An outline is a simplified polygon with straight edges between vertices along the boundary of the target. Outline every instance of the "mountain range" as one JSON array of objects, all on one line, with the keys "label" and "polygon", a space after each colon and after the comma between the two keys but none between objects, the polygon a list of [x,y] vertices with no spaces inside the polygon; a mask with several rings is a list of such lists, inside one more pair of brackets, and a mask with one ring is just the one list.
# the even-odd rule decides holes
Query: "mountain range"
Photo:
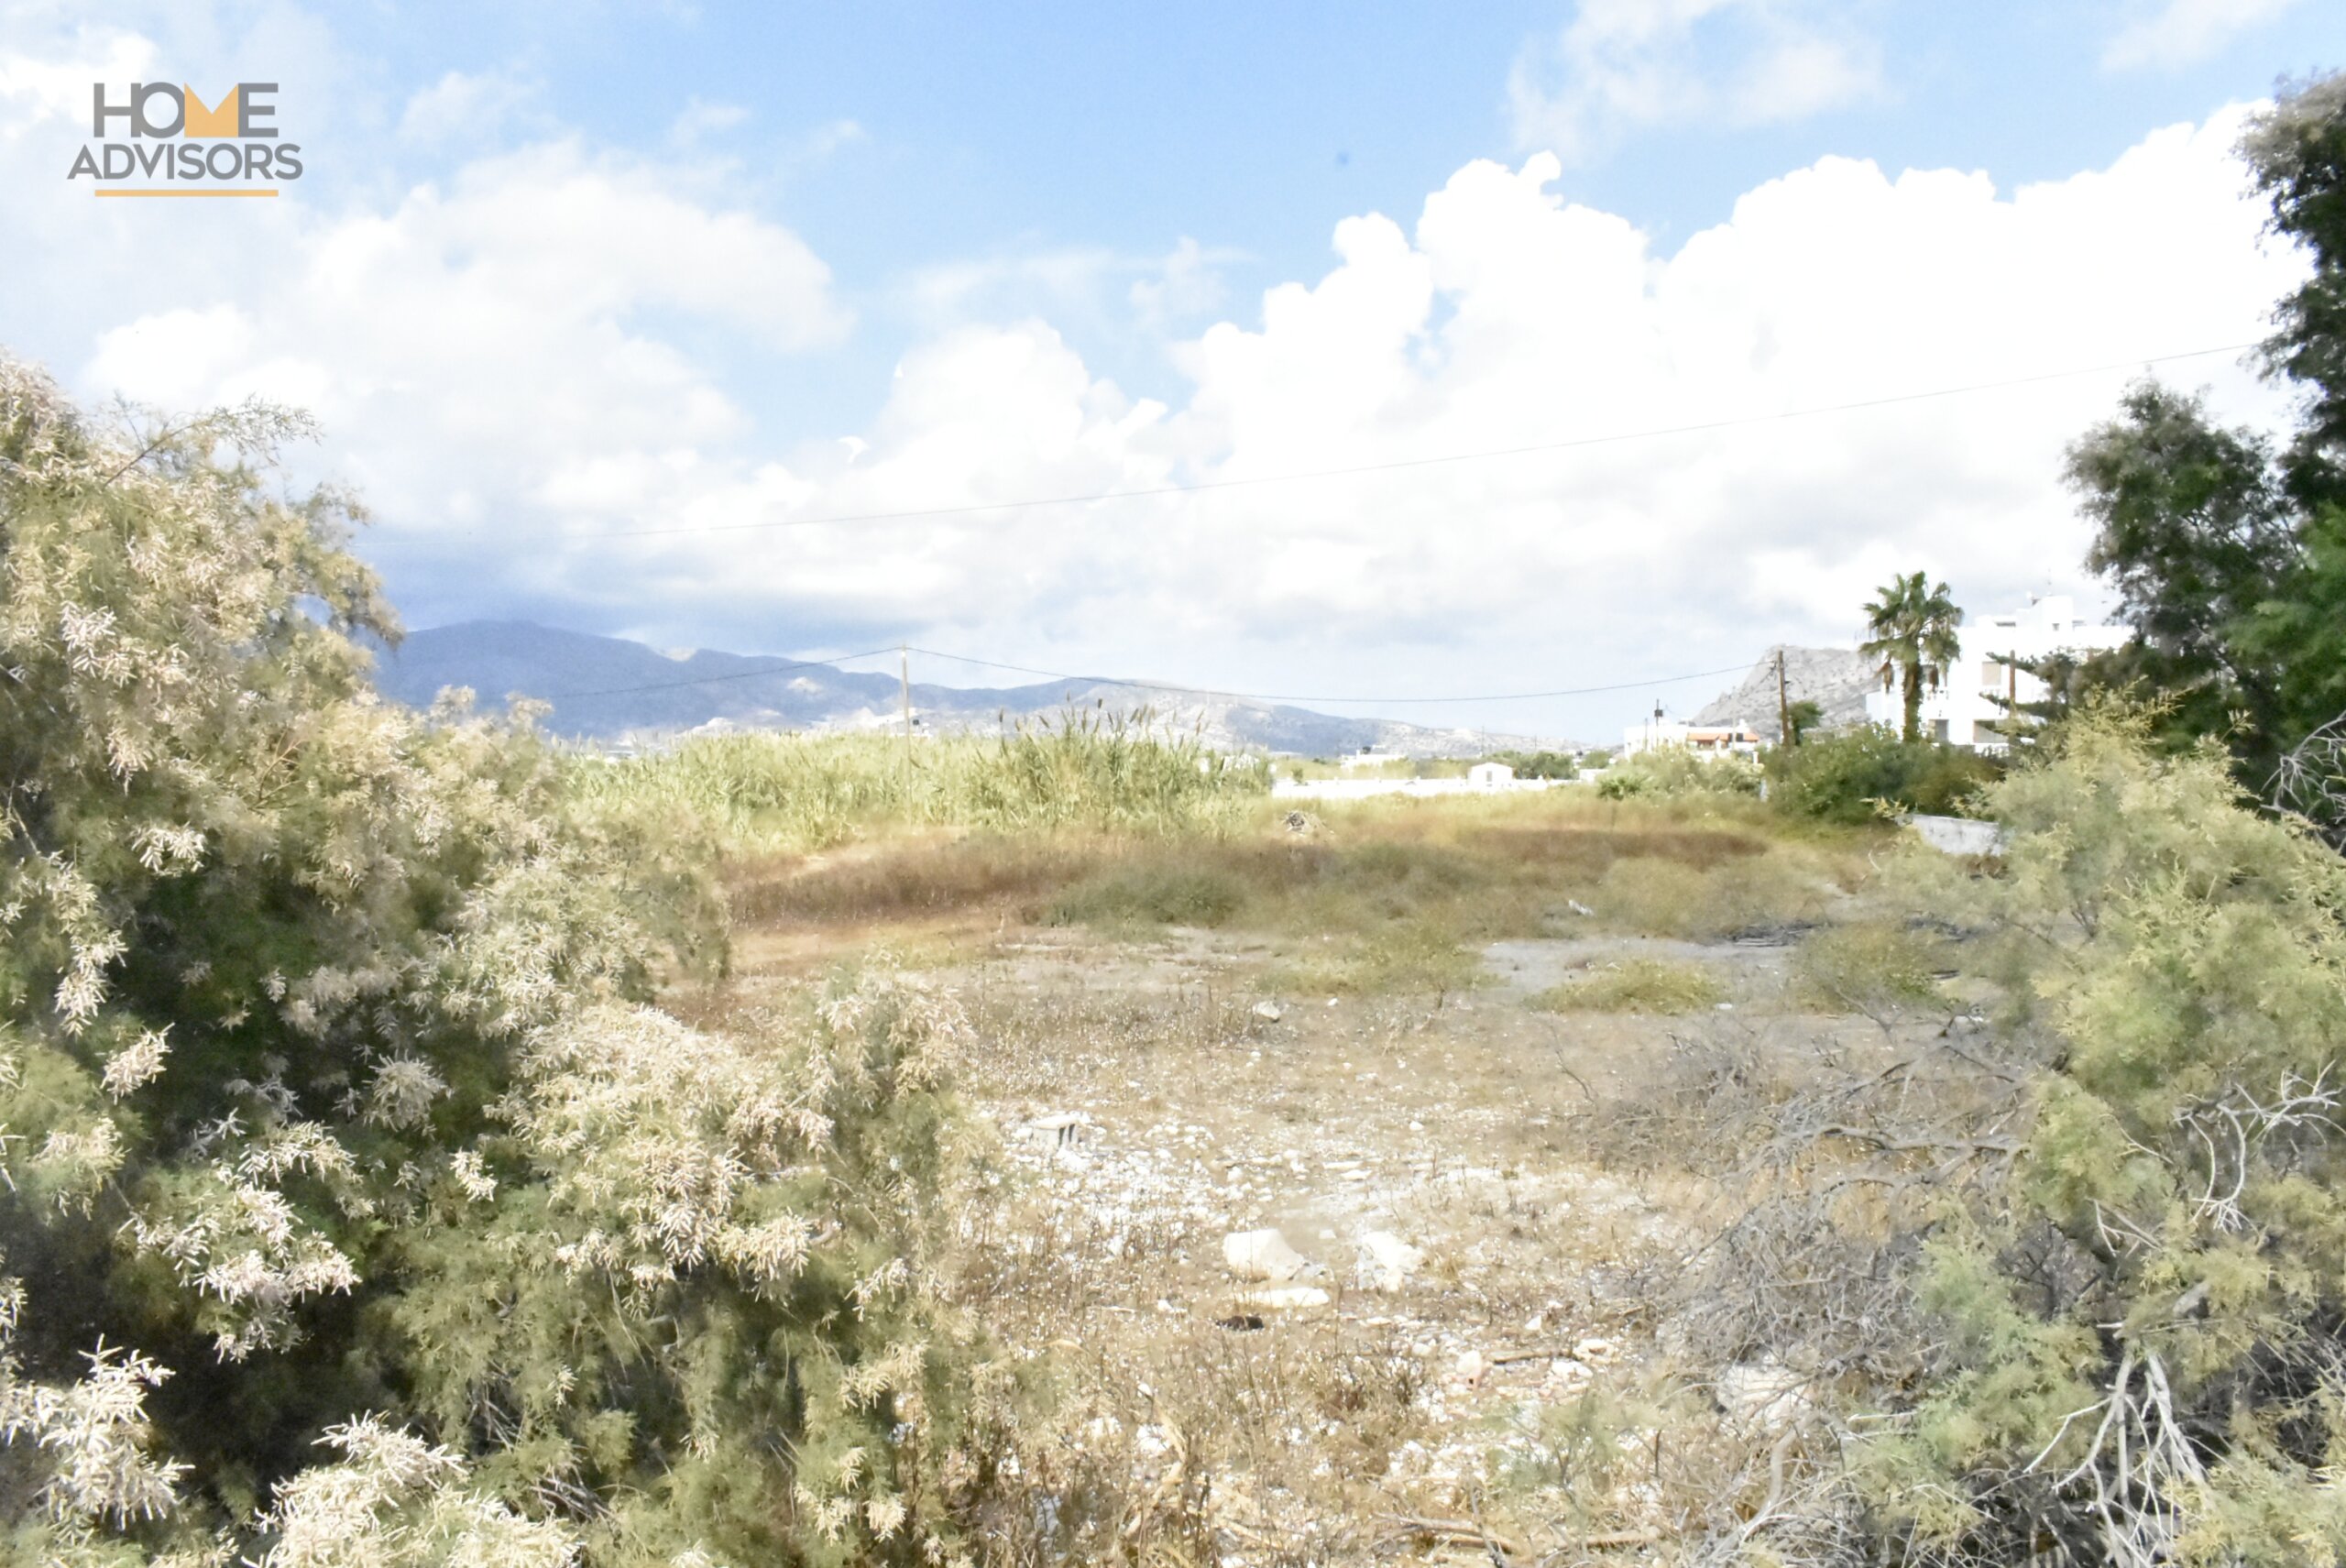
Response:
[{"label": "mountain range", "polygon": [[[635,641],[513,621],[473,621],[412,631],[393,650],[378,651],[377,685],[385,696],[417,707],[428,706],[444,686],[469,687],[485,708],[496,709],[517,695],[551,704],[543,727],[568,738],[608,743],[739,729],[830,732],[886,731],[903,723],[903,693],[894,674],[853,672],[783,658],[701,650],[672,654]],[[1417,757],[1478,755],[1503,750],[1565,749],[1572,741],[1475,729],[1429,728],[1374,718],[1349,718],[1219,696],[1169,692],[1110,681],[1069,679],[997,688],[965,688],[915,682],[910,694],[915,725],[927,733],[992,733],[1003,725],[1073,710],[1149,711],[1152,722],[1220,748],[1326,757],[1367,748]]]}]

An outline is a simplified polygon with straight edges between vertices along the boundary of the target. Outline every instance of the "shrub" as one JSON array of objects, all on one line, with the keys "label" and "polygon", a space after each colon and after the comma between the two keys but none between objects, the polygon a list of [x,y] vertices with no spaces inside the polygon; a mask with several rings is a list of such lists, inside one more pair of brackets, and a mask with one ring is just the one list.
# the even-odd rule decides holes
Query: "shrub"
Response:
[{"label": "shrub", "polygon": [[1611,1013],[1672,1014],[1710,1009],[1727,998],[1725,989],[1700,966],[1648,959],[1629,959],[1586,972],[1534,995],[1528,1004],[1536,1010],[1552,1012],[1584,1011]]},{"label": "shrub", "polygon": [[1738,754],[1703,757],[1679,747],[1662,747],[1649,750],[1608,768],[1597,783],[1600,797],[1611,799],[1700,795],[1757,795],[1764,775],[1757,762]]},{"label": "shrub", "polygon": [[950,1488],[975,1470],[955,1446],[957,1331],[928,1296],[926,1258],[948,1124],[933,1048],[960,1028],[952,1010],[882,975],[775,1014],[759,1042],[698,1033],[646,1008],[654,963],[717,961],[713,905],[649,817],[580,799],[547,746],[444,707],[430,723],[374,699],[354,632],[397,635],[372,579],[338,544],[350,505],[331,493],[281,499],[262,488],[273,442],[300,425],[258,407],[170,424],[140,439],[85,421],[36,372],[0,363],[0,1245],[21,1278],[0,1285],[0,1403],[16,1558],[95,1564],[160,1553],[213,1563],[247,1552],[280,1568],[338,1562],[638,1562],[710,1552],[739,1562],[837,1562],[943,1550]]},{"label": "shrub", "polygon": [[2010,1177],[1935,1226],[1917,1284],[1935,1347],[1913,1408],[1866,1455],[1864,1473],[1889,1525],[1922,1552],[2008,1561],[2051,1541],[2070,1556],[2122,1562],[2327,1562],[2346,1541],[2335,1503],[2339,1372],[2346,1354],[2346,1144],[2335,1084],[2338,1022],[2346,1010],[2346,864],[2304,831],[2254,815],[2213,746],[2176,759],[2156,756],[2143,721],[2090,709],[2065,724],[2045,762],[1990,786],[1987,806],[2012,834],[2001,876],[1972,879],[1937,861],[1933,902],[1974,923],[2007,990],[2002,1049],[2035,1067],[2025,1108],[2034,1115],[2010,1153]]},{"label": "shrub", "polygon": [[1869,725],[1807,740],[1798,747],[1774,749],[1766,759],[1771,798],[1788,815],[1826,822],[1855,826],[1885,815],[1909,811],[1935,815],[1966,815],[1979,791],[2001,774],[1999,762],[1975,751],[1929,743],[1907,745],[1885,727]]},{"label": "shrub", "polygon": [[1528,752],[1518,751],[1504,751],[1490,754],[1487,760],[1505,763],[1510,767],[1517,777],[1552,780],[1570,780],[1577,777],[1579,763],[1573,753],[1549,751]]}]

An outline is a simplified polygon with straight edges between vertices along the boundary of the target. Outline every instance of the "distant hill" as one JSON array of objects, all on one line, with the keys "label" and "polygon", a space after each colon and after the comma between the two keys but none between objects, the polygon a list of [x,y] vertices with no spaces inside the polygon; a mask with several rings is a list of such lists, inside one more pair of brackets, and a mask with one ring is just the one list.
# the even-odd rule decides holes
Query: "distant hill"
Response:
[{"label": "distant hill", "polygon": [[1781,740],[1776,662],[1780,651],[1783,655],[1786,690],[1789,701],[1814,700],[1823,711],[1822,728],[1837,729],[1865,721],[1864,698],[1879,683],[1878,663],[1852,650],[1785,646],[1769,649],[1738,685],[1704,707],[1693,718],[1699,725],[1746,721],[1770,741]]},{"label": "distant hill", "polygon": [[[468,686],[485,709],[499,709],[517,694],[552,704],[546,728],[565,736],[605,741],[666,737],[695,730],[738,729],[826,731],[882,730],[901,723],[900,685],[894,674],[794,666],[791,659],[699,651],[675,657],[635,641],[511,621],[477,621],[411,631],[395,652],[378,652],[378,686],[388,698],[426,707],[444,686]],[[1215,747],[1327,757],[1368,747],[1417,757],[1477,755],[1495,750],[1567,747],[1571,741],[1478,730],[1434,729],[1377,718],[1332,717],[1299,707],[1171,694],[1106,682],[1055,681],[1003,688],[965,688],[915,683],[912,691],[915,718],[926,732],[993,731],[1000,724],[1078,708],[1128,712],[1146,707],[1166,729],[1198,733]]]}]

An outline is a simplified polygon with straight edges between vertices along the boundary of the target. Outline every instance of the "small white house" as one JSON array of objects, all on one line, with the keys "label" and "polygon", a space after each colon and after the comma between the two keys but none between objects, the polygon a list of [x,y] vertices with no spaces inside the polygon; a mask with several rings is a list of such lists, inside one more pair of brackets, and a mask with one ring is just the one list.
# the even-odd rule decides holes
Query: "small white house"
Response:
[{"label": "small white house", "polygon": [[1403,754],[1379,751],[1372,747],[1363,746],[1358,751],[1345,754],[1339,758],[1339,767],[1345,771],[1380,769],[1388,763],[1407,761]]},{"label": "small white house", "polygon": [[[2018,668],[2017,661],[2034,661],[2057,653],[2081,655],[2121,647],[2132,634],[2125,626],[2092,623],[2080,617],[2070,596],[2033,597],[2027,608],[1967,619],[1960,630],[1959,655],[1941,675],[1936,691],[1926,689],[1919,710],[1924,737],[1994,754],[2006,750],[2007,742],[1996,727],[2004,719],[2005,702],[2040,703],[2048,693],[2044,682]],[[1895,729],[1902,723],[1902,696],[1893,677],[1891,686],[1866,695],[1868,720]]]},{"label": "small white house", "polygon": [[1516,777],[1511,765],[1495,762],[1484,762],[1468,768],[1466,778],[1471,789],[1489,791],[1502,789],[1510,785]]},{"label": "small white house", "polygon": [[1732,754],[1749,756],[1757,754],[1761,742],[1759,733],[1745,722],[1699,726],[1667,717],[1659,708],[1651,718],[1625,729],[1621,755],[1625,757],[1661,748],[1678,748],[1704,758]]}]

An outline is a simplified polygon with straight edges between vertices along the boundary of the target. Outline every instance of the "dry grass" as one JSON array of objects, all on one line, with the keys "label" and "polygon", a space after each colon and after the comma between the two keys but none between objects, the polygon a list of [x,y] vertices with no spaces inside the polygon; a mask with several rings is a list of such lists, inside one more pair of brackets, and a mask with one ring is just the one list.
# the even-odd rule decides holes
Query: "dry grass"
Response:
[{"label": "dry grass", "polygon": [[[1772,1333],[1814,1352],[1865,1299],[1778,1293],[1745,1333],[1753,1266],[1811,1255],[1788,1224],[1807,1176],[1853,1157],[1804,1130],[1811,1105],[1853,1105],[1880,1053],[1920,1026],[1764,1012],[1712,1014],[1720,976],[1809,972],[1797,950],[1749,949],[1696,965],[1615,952],[1528,1009],[1481,992],[1485,943],[1556,938],[1581,948],[1635,935],[1700,940],[1831,920],[1865,874],[1866,837],[1781,833],[1749,802],[1603,802],[1561,791],[1539,796],[1336,806],[1298,835],[1268,806],[1215,833],[876,831],[817,856],[766,856],[731,868],[736,915],[806,956],[919,932],[973,1016],[959,1082],[1001,1135],[959,1204],[951,1289],[994,1347],[1002,1381],[986,1410],[999,1459],[969,1495],[986,1562],[1024,1564],[1363,1564],[1433,1554],[1486,1563],[1485,1529],[1515,1563],[1730,1557],[1774,1498],[1768,1544],[1796,1547],[1819,1519],[1834,1448],[1821,1424],[1770,1425],[1720,1402],[1734,1365],[1768,1356]],[[1288,1314],[1248,1304],[1221,1260],[1224,1234],[1275,1223],[1316,1264],[1328,1303]],[[1408,1238],[1423,1260],[1403,1288],[1372,1289],[1358,1251],[1372,1228]],[[1868,1233],[1839,1217],[1814,1255],[1864,1278]],[[1038,1116],[1086,1116],[1069,1146],[1023,1131]],[[1748,1217],[1753,1192],[1786,1199],[1760,1222]],[[1864,960],[1828,941],[1816,963]]]},{"label": "dry grass", "polygon": [[1937,977],[1948,966],[1946,943],[1887,920],[1857,922],[1819,932],[1802,944],[1795,967],[1801,992],[1811,1003],[1836,1011],[1880,1016],[1903,1007],[1938,1003],[1942,996]]},{"label": "dry grass", "polygon": [[1641,959],[1630,959],[1603,966],[1534,995],[1527,1003],[1537,1011],[1680,1014],[1714,1008],[1727,998],[1727,991],[1709,971],[1698,965]]}]

